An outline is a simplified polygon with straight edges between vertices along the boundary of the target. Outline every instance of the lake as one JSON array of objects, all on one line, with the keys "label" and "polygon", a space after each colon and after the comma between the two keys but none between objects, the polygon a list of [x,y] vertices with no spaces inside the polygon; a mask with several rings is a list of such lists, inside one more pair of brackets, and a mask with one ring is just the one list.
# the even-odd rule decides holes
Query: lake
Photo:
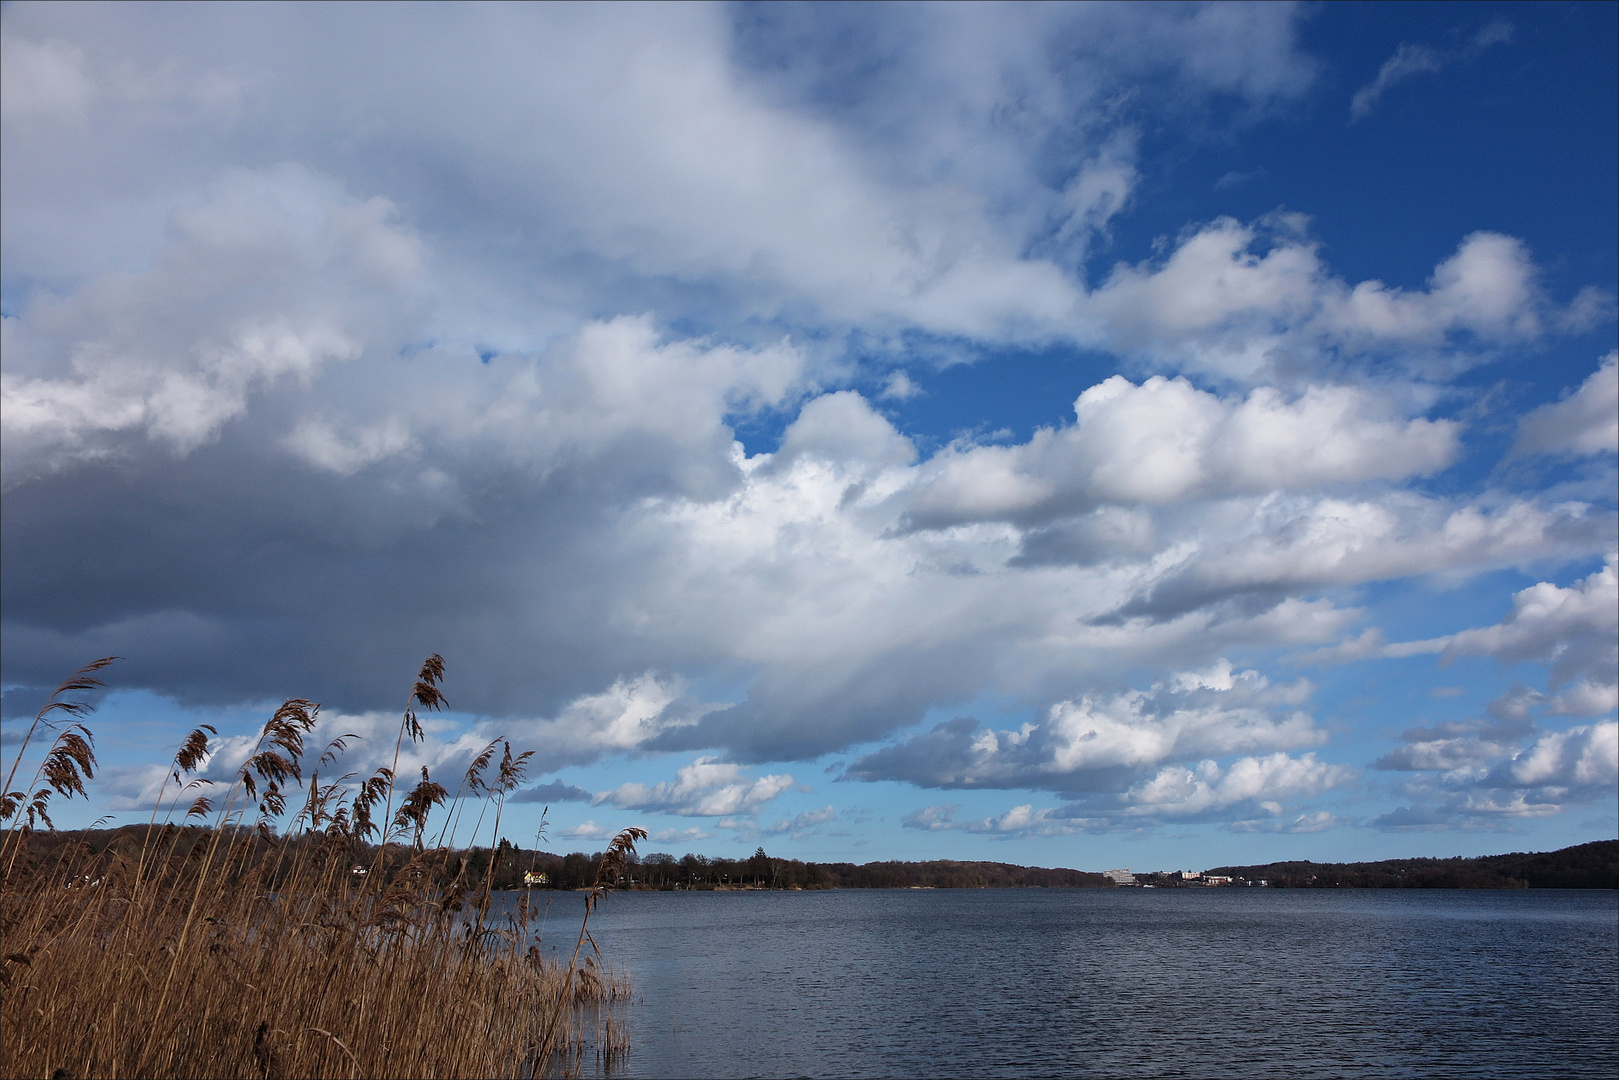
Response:
[{"label": "lake", "polygon": [[[1611,891],[1524,891],[1181,889],[1059,889],[620,893],[606,897],[590,925],[608,960],[634,981],[634,1003],[626,1010],[633,1049],[612,1075],[628,1077],[1183,1076],[1461,1076],[1613,1077],[1619,1070],[1619,896]],[[577,930],[578,895],[561,894],[551,903],[546,943],[566,950]]]}]

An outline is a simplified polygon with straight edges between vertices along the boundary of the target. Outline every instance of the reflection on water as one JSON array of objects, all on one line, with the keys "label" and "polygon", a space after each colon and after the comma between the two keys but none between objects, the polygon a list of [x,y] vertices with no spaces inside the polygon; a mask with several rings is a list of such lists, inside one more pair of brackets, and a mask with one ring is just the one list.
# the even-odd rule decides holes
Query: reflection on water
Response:
[{"label": "reflection on water", "polygon": [[[628,1077],[1143,1076],[1613,1076],[1619,1068],[1619,905],[1613,892],[1560,891],[1010,890],[622,893],[605,900],[591,926],[609,961],[634,979],[630,1057],[613,1074]],[[573,896],[561,895],[551,910],[552,941],[559,943],[572,919]]]}]

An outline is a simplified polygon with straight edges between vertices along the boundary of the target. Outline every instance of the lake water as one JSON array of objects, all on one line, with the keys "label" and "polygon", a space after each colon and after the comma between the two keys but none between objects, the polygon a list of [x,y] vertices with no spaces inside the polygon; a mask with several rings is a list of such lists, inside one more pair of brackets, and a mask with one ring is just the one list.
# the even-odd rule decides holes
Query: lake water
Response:
[{"label": "lake water", "polygon": [[[610,963],[633,978],[630,1057],[612,1073],[627,1077],[1192,1076],[1467,1076],[1619,1076],[1619,893],[1598,891],[1277,890],[1229,888],[656,893],[620,893],[605,899],[590,925]],[[583,902],[565,893],[551,905],[546,943],[561,945]]]}]

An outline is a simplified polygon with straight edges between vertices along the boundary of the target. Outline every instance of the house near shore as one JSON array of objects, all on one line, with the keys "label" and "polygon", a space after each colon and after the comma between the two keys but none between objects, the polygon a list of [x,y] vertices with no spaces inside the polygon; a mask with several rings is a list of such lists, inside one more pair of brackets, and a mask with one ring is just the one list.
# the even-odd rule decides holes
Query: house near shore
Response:
[{"label": "house near shore", "polygon": [[1117,885],[1138,885],[1137,879],[1128,868],[1116,868],[1105,871],[1103,876],[1112,881]]}]

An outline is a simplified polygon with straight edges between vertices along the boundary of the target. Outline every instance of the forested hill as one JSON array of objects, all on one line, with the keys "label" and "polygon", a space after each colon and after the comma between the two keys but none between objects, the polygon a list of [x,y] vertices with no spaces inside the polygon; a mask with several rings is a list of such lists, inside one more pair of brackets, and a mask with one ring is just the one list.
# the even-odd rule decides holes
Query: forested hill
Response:
[{"label": "forested hill", "polygon": [[[1112,887],[1113,883],[1100,873],[982,861],[811,862],[768,856],[761,847],[750,857],[732,858],[654,853],[628,859],[614,884],[629,889],[837,889],[1061,887]],[[1354,863],[1285,862],[1212,868],[1199,880],[1176,873],[1136,874],[1142,883],[1161,887],[1206,885],[1208,876],[1227,876],[1236,884],[1294,888],[1619,888],[1619,840],[1605,840],[1545,853],[1516,853],[1470,858],[1389,860]],[[481,887],[493,861],[493,888],[581,889],[597,882],[602,853],[564,855],[515,847],[502,839],[496,852],[487,847],[433,852],[434,877],[453,876],[470,886]],[[47,871],[78,846],[105,863],[117,856],[138,859],[147,831],[146,826],[125,826],[118,829],[28,833],[23,842],[28,861]],[[380,866],[388,876],[420,855],[408,845],[393,844],[386,859],[379,860],[374,845],[348,842],[343,849],[356,867]],[[187,827],[162,834],[170,856],[183,858],[205,831]],[[330,843],[318,833],[279,838],[238,829],[238,840],[256,836],[255,844],[291,844],[293,848]]]},{"label": "forested hill", "polygon": [[1449,888],[1586,888],[1619,889],[1619,840],[1604,840],[1544,853],[1514,853],[1473,858],[1422,858],[1353,863],[1280,862],[1260,865],[1219,867],[1207,872],[1250,881],[1267,881],[1272,887]]},{"label": "forested hill", "polygon": [[941,860],[926,862],[895,862],[806,864],[823,874],[826,880],[841,888],[885,888],[908,887],[961,888],[1006,887],[1085,887],[1108,886],[1113,884],[1101,874],[1068,869],[1025,866],[995,862],[968,862]]},{"label": "forested hill", "polygon": [[[1101,874],[1068,869],[1035,867],[995,862],[942,860],[920,862],[820,863],[769,857],[760,849],[752,857],[737,860],[690,855],[678,860],[669,855],[653,854],[637,861],[632,870],[633,887],[656,889],[734,887],[828,889],[1055,887],[1107,887],[1113,884]],[[570,855],[554,865],[553,879],[566,888],[580,872],[589,872],[590,864],[582,856]]]}]

